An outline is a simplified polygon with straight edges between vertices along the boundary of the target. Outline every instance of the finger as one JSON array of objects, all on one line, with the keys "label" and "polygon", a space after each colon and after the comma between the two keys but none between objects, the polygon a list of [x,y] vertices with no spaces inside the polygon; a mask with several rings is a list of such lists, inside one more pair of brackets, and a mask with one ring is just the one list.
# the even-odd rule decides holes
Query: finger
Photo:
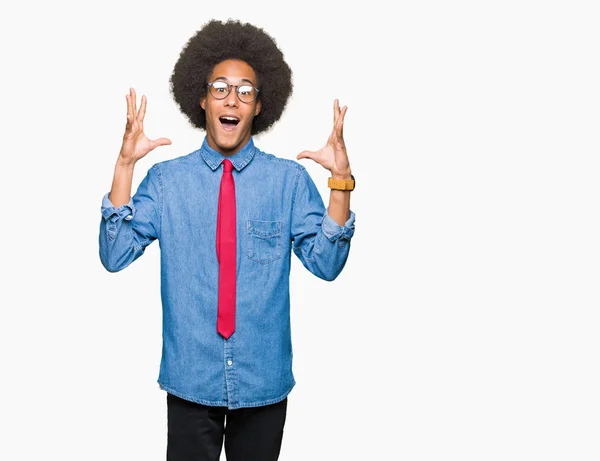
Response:
[{"label": "finger", "polygon": [[130,104],[129,99],[129,95],[126,95],[127,110],[126,113],[126,120],[127,126],[129,125],[130,121],[130,112],[129,108]]},{"label": "finger", "polygon": [[131,98],[130,94],[128,94],[126,95],[127,107],[127,123],[130,125],[133,120],[133,112]]},{"label": "finger", "polygon": [[137,114],[137,110],[136,93],[134,89],[132,88],[130,88],[130,95],[131,95],[133,114],[132,112],[133,118],[135,118]]},{"label": "finger", "polygon": [[172,144],[171,140],[163,137],[164,138],[159,138],[155,140],[150,142],[151,148],[152,149],[156,148],[156,147],[168,145]]},{"label": "finger", "polygon": [[343,128],[344,118],[347,111],[347,106],[344,106],[341,111],[336,125],[336,129],[338,136],[343,136]]},{"label": "finger", "polygon": [[137,115],[137,117],[138,121],[143,122],[145,116],[147,103],[147,99],[145,95],[143,95],[141,101],[140,109]]},{"label": "finger", "polygon": [[296,158],[299,160],[304,158],[308,158],[314,160],[315,160],[315,152],[306,150],[298,154]]},{"label": "finger", "polygon": [[339,101],[340,100],[336,99],[334,101],[334,126],[337,122],[338,118],[340,114]]}]

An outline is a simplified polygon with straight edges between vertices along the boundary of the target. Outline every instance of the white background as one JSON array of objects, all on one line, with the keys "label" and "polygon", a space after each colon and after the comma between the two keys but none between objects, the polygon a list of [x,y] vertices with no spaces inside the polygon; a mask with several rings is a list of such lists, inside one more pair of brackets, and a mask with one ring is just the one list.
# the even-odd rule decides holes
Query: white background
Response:
[{"label": "white background", "polygon": [[[2,281],[0,319],[0,460],[165,460],[167,395],[157,385],[161,340],[159,249],[157,243],[125,271],[111,275],[101,266],[97,251],[101,198],[109,189],[124,127],[127,89],[131,86],[149,99],[145,130],[150,137],[168,136],[174,144],[153,151],[135,167],[134,190],[153,163],[198,149],[205,134],[191,127],[169,95],[168,79],[183,45],[207,20],[233,18],[254,23],[275,37],[294,73],[294,94],[281,121],[254,142],[264,150],[292,160],[302,150],[320,148],[330,134],[334,97],[349,106],[344,133],[357,186],[350,203],[358,218],[348,265],[335,282],[323,282],[306,271],[294,257],[292,271],[292,315],[296,388],[291,392],[281,460],[523,461],[600,460],[599,292],[600,258],[599,193],[600,17],[593,1],[430,1],[389,3],[378,0],[363,2],[177,2],[32,2],[5,7],[1,17],[2,77],[0,88],[2,139]],[[328,201],[327,171],[308,160],[302,160]]]}]

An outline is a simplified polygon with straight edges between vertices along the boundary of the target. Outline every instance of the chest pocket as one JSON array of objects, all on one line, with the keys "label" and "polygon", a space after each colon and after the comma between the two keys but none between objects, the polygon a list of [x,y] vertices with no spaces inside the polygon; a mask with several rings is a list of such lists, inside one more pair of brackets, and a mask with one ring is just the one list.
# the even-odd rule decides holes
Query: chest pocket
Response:
[{"label": "chest pocket", "polygon": [[247,220],[247,236],[246,256],[251,260],[261,264],[266,264],[280,259],[283,255],[283,247],[282,224],[280,221]]}]

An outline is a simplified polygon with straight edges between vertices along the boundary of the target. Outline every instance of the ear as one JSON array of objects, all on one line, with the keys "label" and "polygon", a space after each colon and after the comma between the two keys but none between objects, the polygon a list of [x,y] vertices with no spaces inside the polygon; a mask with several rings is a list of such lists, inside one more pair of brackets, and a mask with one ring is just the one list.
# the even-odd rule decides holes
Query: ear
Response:
[{"label": "ear", "polygon": [[203,96],[200,100],[200,107],[204,110],[205,110],[206,100],[206,96]]},{"label": "ear", "polygon": [[255,116],[257,116],[260,112],[262,107],[260,99],[258,99],[255,109],[254,117]]}]

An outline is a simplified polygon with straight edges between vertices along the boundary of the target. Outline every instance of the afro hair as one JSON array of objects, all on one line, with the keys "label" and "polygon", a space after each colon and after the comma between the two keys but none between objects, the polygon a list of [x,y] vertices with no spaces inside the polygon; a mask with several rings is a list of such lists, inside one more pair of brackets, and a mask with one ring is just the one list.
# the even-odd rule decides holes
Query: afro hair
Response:
[{"label": "afro hair", "polygon": [[281,116],[292,92],[292,72],[274,39],[262,29],[251,24],[230,19],[225,22],[212,20],[204,24],[188,41],[181,51],[170,78],[170,88],[174,99],[182,112],[189,120],[192,125],[203,130],[206,130],[206,113],[200,106],[200,99],[206,95],[208,80],[215,66],[224,60],[233,59],[244,61],[252,67],[256,74],[260,91],[261,111],[253,120],[251,134],[258,134],[269,129]]}]

